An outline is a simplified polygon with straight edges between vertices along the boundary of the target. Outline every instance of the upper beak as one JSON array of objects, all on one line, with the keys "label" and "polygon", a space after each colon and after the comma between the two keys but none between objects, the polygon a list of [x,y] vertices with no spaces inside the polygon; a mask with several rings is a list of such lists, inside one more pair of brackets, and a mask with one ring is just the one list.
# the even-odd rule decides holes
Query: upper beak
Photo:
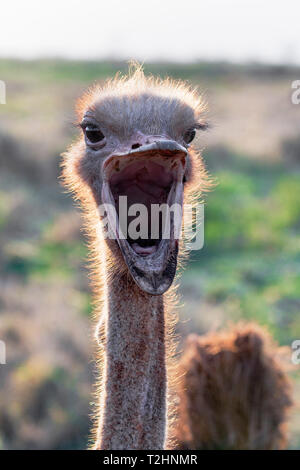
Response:
[{"label": "upper beak", "polygon": [[103,166],[104,174],[106,168],[109,164],[113,158],[117,157],[128,156],[142,156],[146,154],[150,156],[158,153],[162,156],[173,156],[184,157],[188,154],[187,149],[175,141],[173,140],[162,140],[156,140],[148,144],[144,144],[137,148],[119,151],[114,152],[104,161]]}]

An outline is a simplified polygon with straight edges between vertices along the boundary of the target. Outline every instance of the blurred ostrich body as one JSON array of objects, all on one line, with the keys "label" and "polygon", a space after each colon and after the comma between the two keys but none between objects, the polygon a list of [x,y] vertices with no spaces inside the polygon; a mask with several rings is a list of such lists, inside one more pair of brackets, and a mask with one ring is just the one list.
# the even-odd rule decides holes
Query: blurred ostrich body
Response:
[{"label": "blurred ostrich body", "polygon": [[[97,207],[108,199],[108,185],[116,201],[122,193],[129,194],[132,203],[144,200],[144,192],[131,193],[123,179],[116,172],[124,161],[144,162],[143,176],[134,169],[132,179],[141,178],[143,189],[149,184],[155,188],[154,200],[164,199],[173,191],[175,200],[188,201],[196,191],[197,195],[210,184],[200,158],[189,146],[194,136],[194,129],[206,128],[201,119],[205,107],[200,98],[184,84],[146,78],[141,70],[137,70],[127,78],[116,78],[102,87],[97,86],[87,92],[78,103],[78,117],[85,136],[79,139],[64,156],[64,182],[81,202],[85,217],[85,224],[89,237],[94,291],[96,303],[96,319],[98,336],[104,338],[99,360],[102,370],[98,392],[99,406],[94,449],[162,449],[166,446],[168,417],[171,408],[167,404],[167,381],[172,361],[172,313],[166,307],[172,303],[171,293],[164,294],[172,283],[175,273],[178,248],[178,241],[171,239],[158,245],[128,244],[121,240],[103,239],[102,227]],[[173,163],[177,171],[173,174],[163,166],[167,163]],[[146,205],[153,201],[146,200]]]},{"label": "blurred ostrich body", "polygon": [[287,429],[286,424],[288,411],[292,404],[291,393],[291,386],[282,360],[286,354],[285,348],[277,348],[267,331],[255,324],[239,324],[226,331],[210,333],[201,337],[192,334],[187,338],[186,345],[178,367],[181,379],[178,387],[179,399],[178,419],[176,430],[178,447],[182,449],[192,449],[271,450],[284,448],[287,440]]}]

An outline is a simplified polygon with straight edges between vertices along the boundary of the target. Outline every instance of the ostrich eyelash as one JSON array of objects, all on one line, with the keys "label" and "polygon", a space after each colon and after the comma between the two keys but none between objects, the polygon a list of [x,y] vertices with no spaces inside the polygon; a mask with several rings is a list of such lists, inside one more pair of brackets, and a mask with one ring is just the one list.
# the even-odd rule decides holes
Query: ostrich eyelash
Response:
[{"label": "ostrich eyelash", "polygon": [[201,121],[203,122],[199,122],[195,123],[194,127],[195,129],[204,131],[211,128],[211,124],[210,123],[206,121]]}]

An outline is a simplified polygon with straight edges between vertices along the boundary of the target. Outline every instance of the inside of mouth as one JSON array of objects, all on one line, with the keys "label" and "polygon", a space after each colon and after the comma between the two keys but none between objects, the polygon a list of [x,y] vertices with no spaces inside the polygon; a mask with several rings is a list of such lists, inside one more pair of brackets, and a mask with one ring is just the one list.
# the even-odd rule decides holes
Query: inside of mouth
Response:
[{"label": "inside of mouth", "polygon": [[[156,160],[139,157],[127,164],[121,169],[117,159],[114,163],[113,170],[110,177],[110,188],[114,201],[119,220],[121,230],[124,234],[124,224],[126,224],[127,241],[135,252],[142,256],[147,256],[156,252],[162,239],[163,226],[162,213],[159,213],[159,217],[153,217],[153,213],[151,209],[154,204],[159,205],[168,203],[168,197],[174,181],[174,174],[170,168]],[[124,218],[120,216],[120,196],[127,196],[127,211],[131,207],[135,214]],[[142,215],[134,204],[141,204],[145,209]],[[133,234],[135,228],[139,235],[137,239]],[[137,217],[141,223],[142,224],[138,224]]]}]

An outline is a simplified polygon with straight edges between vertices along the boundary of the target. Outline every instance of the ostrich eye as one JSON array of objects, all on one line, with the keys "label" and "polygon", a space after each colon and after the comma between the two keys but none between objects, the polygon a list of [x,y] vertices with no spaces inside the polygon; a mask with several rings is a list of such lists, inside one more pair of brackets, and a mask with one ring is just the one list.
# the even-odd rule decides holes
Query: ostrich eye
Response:
[{"label": "ostrich eye", "polygon": [[105,137],[103,133],[101,131],[97,126],[93,124],[88,124],[84,129],[85,134],[87,139],[90,143],[95,144],[103,140]]},{"label": "ostrich eye", "polygon": [[196,130],[195,129],[191,129],[187,131],[186,131],[184,135],[184,139],[187,144],[191,143],[195,137],[196,133]]}]

